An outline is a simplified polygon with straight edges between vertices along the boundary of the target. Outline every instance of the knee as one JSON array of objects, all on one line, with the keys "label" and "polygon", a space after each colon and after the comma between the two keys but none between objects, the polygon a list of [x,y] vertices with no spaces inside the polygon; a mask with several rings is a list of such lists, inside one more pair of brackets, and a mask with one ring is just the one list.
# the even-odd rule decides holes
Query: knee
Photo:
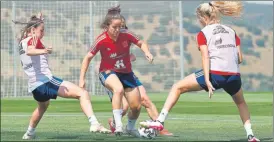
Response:
[{"label": "knee", "polygon": [[88,93],[86,90],[82,89],[81,92],[80,90],[76,96],[77,99],[83,98],[87,100],[90,100]]},{"label": "knee", "polygon": [[123,95],[124,94],[124,90],[123,87],[118,87],[120,88],[115,88],[113,89],[113,93],[114,95],[117,94]]},{"label": "knee", "polygon": [[172,87],[172,91],[176,93],[177,94],[181,94],[187,92],[187,88],[184,86],[180,86],[179,84],[175,83]]},{"label": "knee", "polygon": [[138,112],[139,112],[141,108],[141,104],[139,103],[135,103],[133,104],[132,104],[130,108],[133,113]]}]

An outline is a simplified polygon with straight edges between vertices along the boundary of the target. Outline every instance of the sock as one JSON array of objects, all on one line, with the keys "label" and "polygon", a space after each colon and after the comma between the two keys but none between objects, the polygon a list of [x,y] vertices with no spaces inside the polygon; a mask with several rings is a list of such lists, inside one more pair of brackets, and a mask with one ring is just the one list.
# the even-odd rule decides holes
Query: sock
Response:
[{"label": "sock", "polygon": [[27,133],[30,134],[34,134],[35,132],[35,128],[34,128],[30,126],[29,126],[27,130]]},{"label": "sock", "polygon": [[96,117],[95,116],[95,115],[90,116],[92,117],[88,117],[88,119],[91,125],[95,125],[99,124],[99,123]]},{"label": "sock", "polygon": [[161,112],[158,117],[157,120],[161,122],[164,122],[168,114],[168,111],[166,109],[162,109]]},{"label": "sock", "polygon": [[114,109],[113,112],[114,120],[116,128],[122,128],[122,109]]},{"label": "sock", "polygon": [[136,121],[136,119],[129,119],[128,117],[127,130],[134,130]]},{"label": "sock", "polygon": [[248,137],[249,134],[250,135],[254,136],[253,132],[251,128],[251,124],[249,123],[247,124],[245,124],[244,127],[246,131]]}]

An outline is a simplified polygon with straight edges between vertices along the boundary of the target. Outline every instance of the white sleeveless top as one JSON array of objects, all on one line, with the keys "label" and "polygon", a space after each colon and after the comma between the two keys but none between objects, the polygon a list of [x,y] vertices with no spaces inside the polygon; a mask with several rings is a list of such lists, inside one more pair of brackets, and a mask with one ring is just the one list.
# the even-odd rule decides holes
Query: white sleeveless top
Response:
[{"label": "white sleeveless top", "polygon": [[[26,53],[28,45],[31,45],[31,41],[32,39],[33,38],[29,37],[22,40],[19,45],[19,51],[21,63],[22,66],[24,71],[28,77],[28,91],[31,92],[41,85],[51,80],[53,76],[49,67],[48,62],[48,56],[47,54],[32,56],[28,56]],[[38,39],[36,48],[43,49],[44,47],[40,40],[39,41]]]}]

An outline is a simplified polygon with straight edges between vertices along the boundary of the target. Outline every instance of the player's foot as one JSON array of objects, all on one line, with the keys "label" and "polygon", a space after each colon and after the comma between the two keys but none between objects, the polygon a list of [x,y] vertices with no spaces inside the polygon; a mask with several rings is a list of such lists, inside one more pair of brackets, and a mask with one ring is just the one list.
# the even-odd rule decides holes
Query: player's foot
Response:
[{"label": "player's foot", "polygon": [[90,128],[90,132],[94,132],[107,133],[111,133],[111,131],[107,129],[100,124],[96,124],[98,125],[91,125]]},{"label": "player's foot", "polygon": [[109,118],[108,121],[109,126],[112,134],[113,133],[115,132],[115,125],[112,118]]},{"label": "player's foot", "polygon": [[162,131],[164,128],[163,124],[161,122],[157,121],[142,121],[144,122],[140,122],[140,124],[142,127],[155,129],[159,131]]},{"label": "player's foot", "polygon": [[259,142],[260,140],[256,138],[256,137],[252,135],[248,135],[248,142]]},{"label": "player's foot", "polygon": [[121,136],[123,133],[123,128],[121,127],[116,127],[114,132],[116,136]]},{"label": "player's foot", "polygon": [[137,129],[133,129],[131,130],[127,129],[127,125],[125,128],[125,133],[134,137],[138,137],[139,139],[140,136],[139,131]]},{"label": "player's foot", "polygon": [[173,133],[170,133],[167,129],[164,129],[158,133],[161,135],[166,136],[173,136]]},{"label": "player's foot", "polygon": [[22,139],[26,140],[35,139],[35,133],[31,134],[26,132],[23,136]]}]

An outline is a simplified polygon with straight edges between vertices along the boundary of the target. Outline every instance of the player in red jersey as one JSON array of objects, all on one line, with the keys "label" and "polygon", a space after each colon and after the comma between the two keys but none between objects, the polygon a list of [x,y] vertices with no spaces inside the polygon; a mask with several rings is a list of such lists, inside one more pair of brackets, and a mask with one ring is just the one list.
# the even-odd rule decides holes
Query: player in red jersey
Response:
[{"label": "player in red jersey", "polygon": [[[156,120],[159,114],[157,109],[153,102],[150,99],[146,92],[146,90],[145,88],[139,79],[136,75],[134,75],[137,85],[138,88],[140,92],[141,98],[141,105],[146,109],[149,116],[152,120]],[[122,118],[127,112],[129,107],[125,97],[123,96],[122,104],[123,108]],[[109,118],[109,123],[110,129],[114,134],[115,128],[115,123],[113,120],[113,118]],[[158,133],[161,135],[169,136],[174,135],[168,131],[169,130],[164,129]],[[121,29],[128,29],[125,18],[122,15],[122,20]],[[130,59],[132,62],[136,60],[136,56],[135,55],[131,53],[130,55]],[[111,101],[112,101],[113,93],[107,89],[107,92],[109,96]]]},{"label": "player in red jersey", "polygon": [[198,47],[202,55],[202,60],[203,70],[198,71],[186,77],[182,80],[173,85],[168,97],[157,121],[151,122],[141,122],[140,124],[144,126],[161,130],[167,115],[170,110],[177,102],[181,94],[188,92],[195,91],[205,90],[209,92],[210,99],[214,90],[223,88],[227,93],[231,95],[239,111],[247,136],[248,141],[260,141],[254,135],[251,127],[250,116],[247,105],[244,98],[241,86],[241,80],[239,68],[239,65],[242,61],[242,55],[240,47],[240,40],[235,31],[229,27],[220,23],[220,15],[231,16],[240,16],[242,9],[242,3],[239,1],[213,1],[208,3],[204,3],[199,6],[196,11],[197,17],[200,23],[203,27],[197,36]]},{"label": "player in red jersey", "polygon": [[141,106],[140,96],[139,92],[134,75],[131,68],[130,53],[130,46],[132,43],[140,47],[143,52],[150,63],[153,61],[153,56],[150,52],[148,46],[145,42],[141,40],[131,32],[127,30],[121,30],[122,17],[120,14],[120,10],[119,6],[108,10],[108,12],[101,27],[105,31],[100,35],[98,36],[96,40],[92,46],[90,51],[84,58],[82,64],[80,77],[79,84],[80,87],[85,87],[85,75],[89,64],[92,59],[98,51],[100,51],[101,57],[101,62],[99,72],[99,78],[102,84],[107,88],[113,93],[112,103],[113,113],[116,125],[115,135],[121,135],[123,131],[122,126],[122,107],[121,109],[122,102],[122,98],[125,94],[125,96],[130,107],[130,111],[128,114],[128,123],[126,127],[126,131],[130,134],[135,136],[139,136],[139,135],[135,128],[135,124],[140,112]]}]

